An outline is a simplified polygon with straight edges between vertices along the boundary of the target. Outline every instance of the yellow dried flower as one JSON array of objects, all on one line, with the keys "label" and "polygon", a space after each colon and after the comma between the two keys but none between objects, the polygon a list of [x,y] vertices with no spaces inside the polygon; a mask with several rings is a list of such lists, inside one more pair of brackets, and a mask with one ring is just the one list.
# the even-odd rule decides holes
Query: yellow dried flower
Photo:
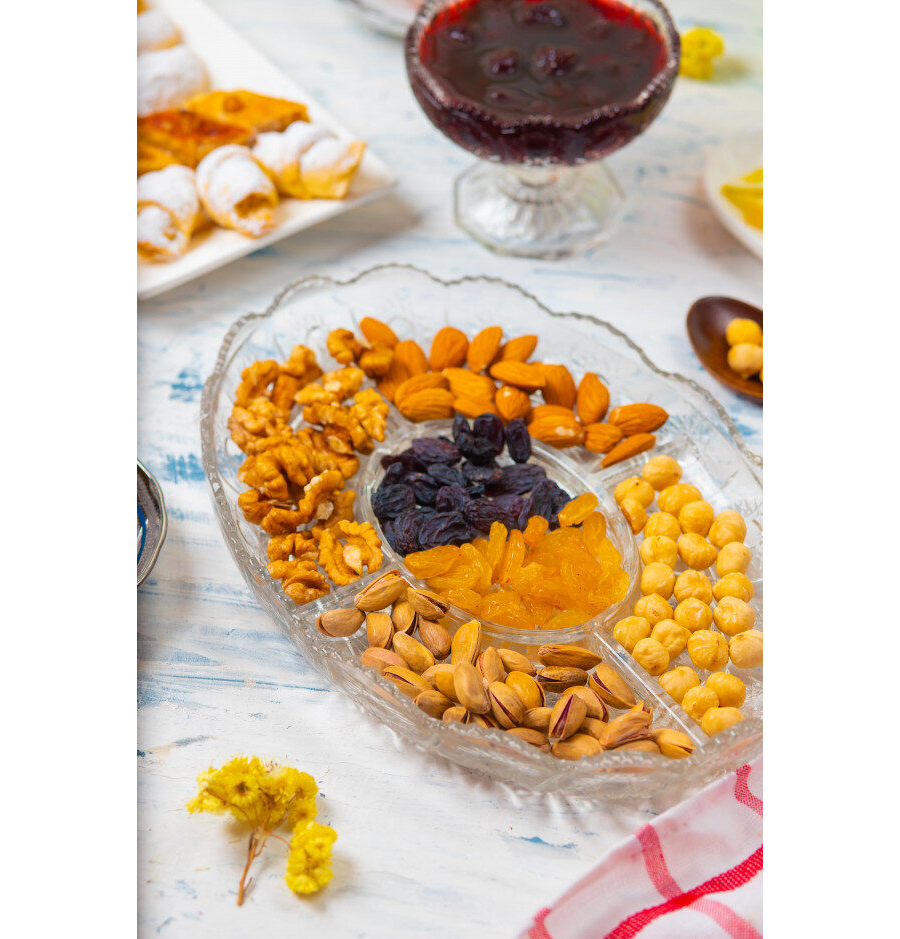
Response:
[{"label": "yellow dried flower", "polygon": [[332,879],[333,873],[330,864],[332,846],[338,835],[332,828],[315,823],[301,823],[296,826],[291,840],[285,880],[291,890],[297,893],[306,894],[317,892]]},{"label": "yellow dried flower", "polygon": [[695,79],[706,80],[712,77],[713,69],[713,59],[722,55],[724,51],[724,43],[720,35],[711,29],[703,27],[695,27],[681,35],[681,54],[679,71],[681,75]]}]

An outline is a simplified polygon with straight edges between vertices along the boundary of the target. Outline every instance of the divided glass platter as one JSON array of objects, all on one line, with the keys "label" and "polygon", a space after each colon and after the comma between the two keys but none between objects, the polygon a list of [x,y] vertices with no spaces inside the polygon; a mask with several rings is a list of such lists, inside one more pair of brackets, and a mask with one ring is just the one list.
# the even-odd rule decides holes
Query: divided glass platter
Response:
[{"label": "divided glass platter", "polygon": [[[697,384],[681,376],[660,371],[625,333],[591,315],[553,312],[525,290],[496,278],[475,276],[446,281],[412,266],[388,263],[341,281],[321,276],[304,277],[282,290],[265,312],[243,315],[225,335],[214,371],[204,386],[201,407],[202,457],[222,533],[242,575],[264,610],[279,624],[296,648],[377,723],[389,726],[407,742],[522,789],[606,800],[639,800],[663,793],[680,797],[760,754],[762,747],[762,668],[736,672],[747,684],[744,721],[710,739],[612,637],[612,625],[628,613],[639,593],[640,561],[636,541],[614,503],[611,492],[619,481],[638,472],[651,454],[665,451],[680,460],[686,481],[698,486],[717,512],[734,508],[746,518],[753,559],[748,574],[755,587],[756,627],[762,629],[762,460],[748,449],[721,405]],[[313,347],[324,369],[335,367],[324,348],[328,331],[338,327],[354,329],[364,315],[387,321],[401,338],[413,338],[427,351],[435,331],[447,324],[463,330],[470,338],[485,325],[500,324],[507,337],[530,333],[540,336],[534,360],[565,363],[577,378],[586,371],[596,371],[611,390],[612,405],[645,400],[664,407],[671,417],[657,433],[657,449],[606,469],[600,467],[601,457],[580,448],[556,450],[534,442],[535,460],[572,495],[594,490],[632,582],[626,599],[580,627],[560,630],[515,630],[483,622],[485,642],[532,652],[543,642],[580,642],[598,652],[654,710],[654,727],[674,727],[691,735],[697,747],[693,755],[681,761],[635,751],[608,752],[575,763],[556,759],[497,729],[443,723],[424,714],[386,679],[358,663],[366,643],[364,630],[349,639],[329,639],[317,631],[313,621],[322,610],[352,605],[353,596],[370,581],[397,566],[412,585],[421,586],[386,542],[382,569],[305,606],[297,607],[266,572],[266,533],[244,520],[236,501],[244,487],[236,478],[244,456],[230,439],[227,424],[242,369],[260,359],[286,359],[295,343]],[[416,425],[406,421],[392,406],[385,438],[346,485],[357,490],[356,517],[380,529],[371,509],[371,497],[382,473],[380,456],[404,448],[411,437],[449,431],[450,421]],[[459,624],[473,617],[451,608],[451,618]],[[686,651],[672,665],[690,664]]]}]

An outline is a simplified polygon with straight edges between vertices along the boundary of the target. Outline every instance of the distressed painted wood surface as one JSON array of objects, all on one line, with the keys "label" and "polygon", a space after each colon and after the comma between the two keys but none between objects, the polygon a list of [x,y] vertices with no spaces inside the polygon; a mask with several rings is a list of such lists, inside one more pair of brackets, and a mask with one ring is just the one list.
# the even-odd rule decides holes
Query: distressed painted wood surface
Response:
[{"label": "distressed painted wood surface", "polygon": [[[662,805],[625,809],[526,797],[454,766],[421,756],[343,701],[260,612],[221,541],[201,469],[198,425],[199,393],[227,327],[243,312],[261,310],[284,283],[313,271],[345,275],[384,261],[409,261],[443,276],[484,273],[520,283],[554,309],[591,311],[630,333],[660,367],[692,377],[719,397],[753,448],[761,452],[761,410],[722,388],[699,367],[686,338],[683,321],[691,301],[704,294],[727,294],[762,305],[762,266],[721,228],[704,202],[699,181],[705,153],[724,136],[759,124],[761,116],[761,3],[675,0],[669,5],[681,29],[700,22],[719,28],[733,57],[718,83],[679,82],[668,107],[649,132],[609,160],[630,197],[626,218],[615,241],[586,258],[553,263],[494,257],[453,227],[449,182],[471,159],[440,136],[421,115],[407,86],[399,43],[365,28],[338,0],[215,0],[214,8],[365,140],[400,173],[400,187],[386,199],[271,247],[139,307],[139,455],[163,486],[169,512],[169,536],[156,568],[138,595],[139,927],[142,936],[511,936]],[[283,885],[283,853],[273,848],[257,867],[249,899],[241,910],[234,905],[244,850],[243,835],[220,818],[185,813],[197,772],[242,752],[288,762],[313,774],[321,785],[320,818],[338,830],[334,882],[316,898],[299,900]]]}]

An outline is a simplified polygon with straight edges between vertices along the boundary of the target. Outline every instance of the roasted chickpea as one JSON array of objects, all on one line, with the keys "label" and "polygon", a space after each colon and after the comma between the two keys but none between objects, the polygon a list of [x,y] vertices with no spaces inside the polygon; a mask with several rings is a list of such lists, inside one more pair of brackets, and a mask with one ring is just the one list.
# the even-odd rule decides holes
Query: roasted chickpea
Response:
[{"label": "roasted chickpea", "polygon": [[655,492],[648,482],[637,476],[632,476],[620,482],[614,489],[614,498],[616,502],[620,504],[627,497],[631,497],[637,499],[645,508],[649,507],[655,497]]},{"label": "roasted chickpea", "polygon": [[673,568],[677,562],[678,555],[676,541],[666,536],[659,535],[650,537],[645,537],[640,546],[640,555],[645,565],[655,562],[660,562]]},{"label": "roasted chickpea", "polygon": [[674,589],[675,600],[679,603],[686,599],[693,598],[707,604],[711,603],[713,598],[713,590],[706,575],[699,571],[687,570],[678,575]]},{"label": "roasted chickpea", "polygon": [[744,703],[746,696],[746,687],[744,682],[735,675],[720,670],[709,675],[705,683],[707,687],[711,688],[717,695],[720,707],[732,707],[739,708]]},{"label": "roasted chickpea", "polygon": [[691,632],[677,623],[674,619],[664,619],[654,625],[651,634],[651,638],[662,644],[667,650],[671,660],[676,659],[685,649]]},{"label": "roasted chickpea", "polygon": [[749,565],[752,555],[750,549],[738,542],[731,542],[719,551],[716,561],[716,571],[720,578],[730,573],[745,573]]},{"label": "roasted chickpea", "polygon": [[678,462],[669,456],[660,454],[649,459],[642,470],[642,476],[656,491],[660,491],[679,482],[682,475],[682,469]]},{"label": "roasted chickpea", "polygon": [[707,501],[699,500],[683,506],[678,515],[679,524],[684,533],[693,532],[705,537],[713,522],[715,515],[713,507]]},{"label": "roasted chickpea", "polygon": [[747,533],[746,523],[740,513],[732,510],[728,510],[720,513],[715,517],[707,535],[709,541],[719,549],[723,548],[731,542],[743,542]]},{"label": "roasted chickpea", "polygon": [[708,736],[712,736],[734,725],[743,721],[744,717],[740,710],[735,707],[716,707],[706,711],[701,720],[701,728]]},{"label": "roasted chickpea", "polygon": [[642,530],[647,520],[647,514],[644,506],[635,498],[627,495],[620,503],[620,509],[628,522],[633,533],[636,534]]},{"label": "roasted chickpea", "polygon": [[718,698],[712,689],[699,685],[688,689],[684,694],[681,702],[681,706],[691,719],[700,724],[705,713],[711,709],[718,707]]},{"label": "roasted chickpea", "polygon": [[[753,584],[745,574],[733,571],[717,581],[713,588],[713,594],[716,600],[720,601],[726,597],[733,597],[748,602],[754,595]],[[676,583],[676,596],[677,594],[677,581]]]},{"label": "roasted chickpea", "polygon": [[691,484],[678,483],[663,490],[657,495],[657,503],[661,511],[677,516],[683,506],[691,502],[702,500],[702,495],[699,489]]},{"label": "roasted chickpea", "polygon": [[714,620],[719,630],[727,636],[732,637],[753,627],[755,622],[755,612],[745,601],[732,597],[725,597],[717,605],[713,613]]},{"label": "roasted chickpea", "polygon": [[671,618],[673,614],[672,608],[668,600],[661,595],[653,593],[642,597],[636,603],[634,607],[634,615],[648,619],[652,627],[662,620]]},{"label": "roasted chickpea", "polygon": [[705,629],[694,632],[688,641],[688,653],[694,665],[698,668],[710,671],[719,671],[727,664],[729,656],[729,649],[728,642],[723,634]]},{"label": "roasted chickpea", "polygon": [[763,335],[762,328],[753,320],[746,318],[734,318],[728,324],[725,334],[726,342],[730,347],[744,343],[762,345]]},{"label": "roasted chickpea", "polygon": [[734,636],[731,640],[729,646],[729,652],[732,663],[739,668],[746,669],[757,668],[763,664],[763,633],[755,629],[751,629]]},{"label": "roasted chickpea", "polygon": [[644,537],[663,536],[668,537],[673,540],[677,540],[681,533],[681,528],[676,517],[666,512],[654,512],[649,515],[644,528]]},{"label": "roasted chickpea", "polygon": [[676,606],[673,618],[677,624],[687,629],[692,633],[702,629],[708,629],[713,621],[713,613],[709,605],[693,597],[688,597]]},{"label": "roasted chickpea", "polygon": [[669,566],[659,562],[653,562],[645,567],[641,575],[640,586],[642,594],[647,595],[656,593],[667,599],[671,596],[674,588],[675,576],[674,572]]},{"label": "roasted chickpea", "polygon": [[733,371],[743,378],[748,378],[760,371],[763,366],[763,347],[749,343],[741,343],[730,348],[727,354],[727,364]]},{"label": "roasted chickpea", "polygon": [[692,532],[683,535],[679,538],[677,544],[679,557],[689,567],[696,570],[704,570],[712,565],[716,560],[717,550],[701,535]]},{"label": "roasted chickpea", "polygon": [[613,629],[613,637],[631,654],[637,642],[650,636],[651,632],[651,623],[641,616],[631,616],[620,620]]},{"label": "roasted chickpea", "polygon": [[659,684],[676,702],[681,703],[687,691],[700,685],[699,678],[694,670],[688,666],[678,666],[668,671],[659,677]]},{"label": "roasted chickpea", "polygon": [[653,638],[646,638],[638,641],[632,651],[633,658],[651,675],[658,676],[663,675],[669,664],[670,656],[665,646]]}]

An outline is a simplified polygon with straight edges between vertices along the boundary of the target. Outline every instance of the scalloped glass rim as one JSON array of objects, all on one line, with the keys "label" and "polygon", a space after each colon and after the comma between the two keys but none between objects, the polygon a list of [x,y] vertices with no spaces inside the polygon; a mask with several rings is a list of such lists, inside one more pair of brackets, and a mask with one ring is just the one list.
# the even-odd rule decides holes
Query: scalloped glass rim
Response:
[{"label": "scalloped glass rim", "polygon": [[[600,328],[613,343],[604,347],[617,358],[627,358],[614,347],[619,344],[636,356],[647,370],[668,383],[712,430],[731,440],[732,451],[761,490],[762,458],[748,449],[735,425],[712,395],[687,377],[658,369],[642,349],[621,330],[590,314],[552,311],[523,288],[495,277],[472,275],[445,280],[413,265],[382,263],[343,280],[322,275],[305,276],[287,285],[263,312],[242,315],[227,332],[219,351],[215,368],[204,385],[201,401],[201,445],[203,462],[221,531],[244,579],[264,609],[281,626],[293,644],[313,666],[333,680],[345,694],[371,716],[416,747],[491,775],[518,789],[607,800],[644,800],[658,793],[680,798],[757,755],[762,749],[762,718],[753,716],[706,741],[691,757],[678,761],[632,751],[604,753],[600,759],[570,763],[562,762],[498,730],[447,725],[429,718],[381,676],[360,666],[357,657],[366,643],[358,636],[348,640],[326,640],[312,625],[318,612],[346,602],[376,574],[367,576],[349,587],[336,589],[327,597],[298,609],[271,580],[262,562],[252,556],[241,536],[233,485],[219,469],[216,430],[224,428],[228,413],[219,414],[220,395],[229,413],[232,388],[224,385],[226,375],[258,328],[292,300],[327,289],[337,292],[370,279],[378,290],[380,278],[389,278],[393,290],[400,281],[418,282],[421,287],[453,288],[468,285],[488,285],[510,291],[542,315],[561,320],[575,320]],[[613,663],[637,686],[647,687],[642,670],[621,653]],[[654,704],[671,713],[673,704],[665,693],[651,692]],[[615,654],[620,647],[612,639],[602,644]],[[667,724],[681,726],[678,714]]]}]

